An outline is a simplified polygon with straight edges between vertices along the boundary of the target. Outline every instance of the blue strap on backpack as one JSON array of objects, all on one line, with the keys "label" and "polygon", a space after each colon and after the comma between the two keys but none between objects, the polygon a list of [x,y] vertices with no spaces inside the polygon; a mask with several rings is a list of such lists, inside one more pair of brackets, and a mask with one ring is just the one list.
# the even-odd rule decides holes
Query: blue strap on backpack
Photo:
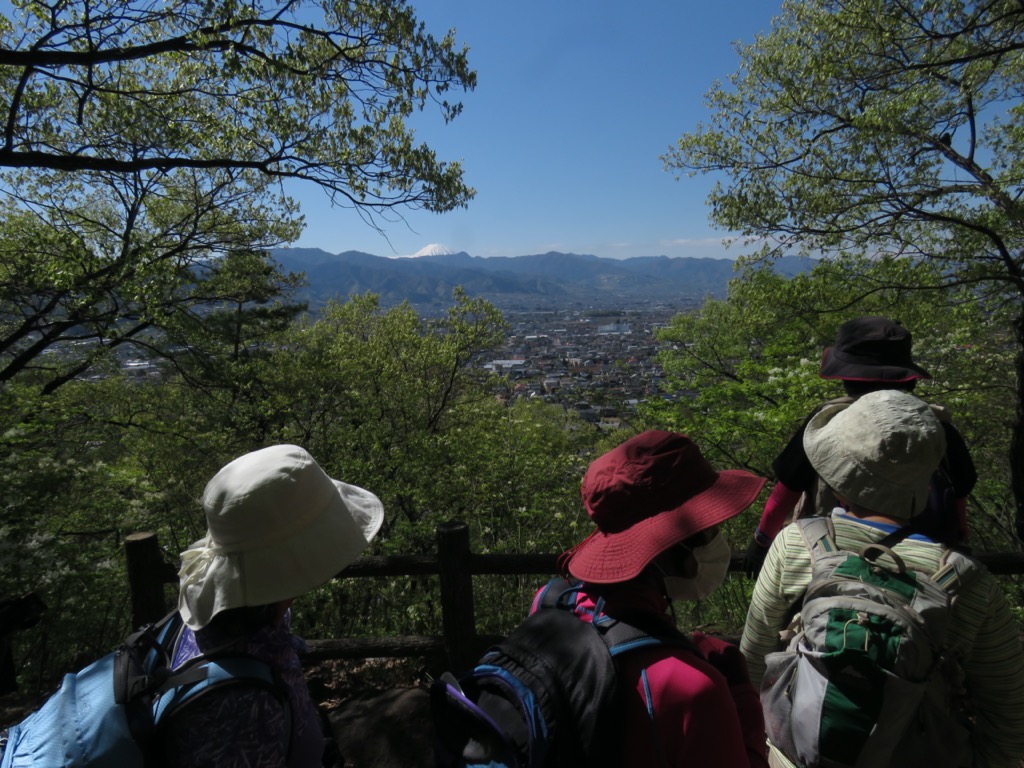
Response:
[{"label": "blue strap on backpack", "polygon": [[545,766],[598,768],[616,764],[621,751],[615,741],[620,731],[613,722],[618,686],[615,657],[651,645],[674,645],[701,655],[688,637],[652,617],[638,616],[611,618],[602,613],[602,600],[595,608],[592,622],[582,620],[574,613],[581,586],[559,578],[548,583],[538,600],[538,609],[505,639],[489,650],[472,670],[458,678],[447,672],[431,686],[431,705],[435,728],[437,765],[443,768],[471,768],[482,766],[517,768],[541,768]]},{"label": "blue strap on backpack", "polygon": [[200,656],[177,670],[170,670],[171,656],[183,625],[176,610],[163,619],[132,634],[119,648],[79,671],[65,676],[59,689],[38,710],[10,729],[0,768],[51,768],[58,766],[101,768],[129,768],[146,765],[157,729],[184,706],[225,685],[241,683],[258,686],[274,693],[287,705],[282,687],[268,663],[249,656]]}]

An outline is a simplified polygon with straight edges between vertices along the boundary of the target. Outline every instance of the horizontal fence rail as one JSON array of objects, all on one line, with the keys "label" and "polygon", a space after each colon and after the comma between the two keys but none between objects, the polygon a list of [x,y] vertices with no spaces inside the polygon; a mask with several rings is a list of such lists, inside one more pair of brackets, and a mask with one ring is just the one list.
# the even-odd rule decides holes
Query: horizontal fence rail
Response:
[{"label": "horizontal fence rail", "polygon": [[[462,669],[475,662],[484,648],[501,638],[477,633],[473,597],[473,577],[479,575],[556,574],[559,554],[478,554],[470,550],[468,525],[459,521],[441,524],[437,531],[437,555],[365,556],[345,568],[335,578],[359,578],[427,575],[439,577],[443,635],[439,636],[350,637],[309,640],[307,659],[313,662],[341,658],[442,657],[452,669]],[[161,618],[168,610],[164,590],[165,584],[177,582],[176,569],[164,560],[155,533],[144,532],[127,536],[125,546],[133,621],[136,627]],[[1015,552],[973,553],[995,575],[1024,574],[1024,553]],[[733,552],[730,571],[744,572],[744,552]]]}]

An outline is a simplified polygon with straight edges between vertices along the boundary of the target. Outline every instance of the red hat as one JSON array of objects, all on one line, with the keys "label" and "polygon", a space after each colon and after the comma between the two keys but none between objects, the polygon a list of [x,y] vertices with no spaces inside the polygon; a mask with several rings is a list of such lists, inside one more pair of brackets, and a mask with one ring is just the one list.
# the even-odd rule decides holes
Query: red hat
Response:
[{"label": "red hat", "polygon": [[685,435],[652,429],[639,434],[592,462],[583,478],[581,489],[584,506],[598,529],[572,550],[567,569],[575,578],[594,583],[613,583],[634,578],[661,552],[701,531],[739,514],[752,503],[766,480],[743,470],[715,471],[702,455],[697,445]]}]

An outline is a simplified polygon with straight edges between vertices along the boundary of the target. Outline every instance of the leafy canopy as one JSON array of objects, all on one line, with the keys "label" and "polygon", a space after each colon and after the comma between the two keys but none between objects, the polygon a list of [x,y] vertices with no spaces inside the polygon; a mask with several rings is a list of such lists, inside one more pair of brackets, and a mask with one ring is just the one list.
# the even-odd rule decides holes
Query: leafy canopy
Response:
[{"label": "leafy canopy", "polygon": [[724,228],[767,238],[785,247],[912,254],[942,261],[956,278],[966,281],[997,281],[1003,291],[1024,292],[1021,269],[1024,133],[1020,128],[1024,79],[1024,8],[1010,0],[977,3],[964,0],[787,0],[769,32],[739,49],[742,65],[726,84],[717,84],[706,97],[712,113],[709,123],[682,137],[664,161],[674,171],[725,172],[726,180],[711,193],[712,217]]},{"label": "leafy canopy", "polygon": [[461,105],[445,100],[449,88],[473,88],[475,77],[450,34],[436,41],[403,2],[347,3],[333,0],[241,3],[233,1],[42,2],[21,0],[0,23],[0,297],[0,384],[25,376],[47,394],[116,356],[162,356],[194,379],[213,373],[225,322],[256,322],[254,302],[281,321],[299,308],[281,301],[296,282],[269,263],[265,251],[297,238],[302,218],[279,182],[289,178],[319,184],[338,204],[355,206],[367,220],[401,205],[444,211],[463,205],[472,197],[458,164],[441,162],[427,146],[417,144],[408,118],[431,103],[447,121],[458,114]]},{"label": "leafy canopy", "polygon": [[1017,351],[1007,373],[1016,381],[1007,462],[1019,536],[1024,539],[1024,133],[1021,119],[1024,108],[1024,6],[1013,0],[786,0],[770,31],[739,49],[742,65],[726,84],[717,84],[706,96],[712,113],[708,123],[685,135],[664,158],[669,169],[694,173],[723,172],[724,178],[709,196],[715,223],[765,242],[759,257],[770,258],[789,249],[838,258],[894,256],[935,265],[941,284],[894,281],[893,289],[930,291],[968,287]]},{"label": "leafy canopy", "polygon": [[461,111],[461,103],[447,100],[448,90],[476,85],[464,50],[457,50],[452,32],[436,40],[402,0],[351,3],[338,0],[291,0],[284,2],[221,0],[173,0],[159,4],[144,0],[73,0],[65,2],[14,0],[15,13],[0,21],[0,167],[131,173],[185,168],[250,170],[273,179],[301,179],[320,185],[336,203],[354,205],[364,212],[408,204],[442,212],[464,205],[472,196],[457,162],[441,162],[430,148],[417,142],[407,119],[431,102],[448,121]]},{"label": "leafy canopy", "polygon": [[234,305],[273,304],[295,284],[269,262],[265,249],[298,233],[287,207],[272,213],[259,202],[268,184],[248,172],[179,170],[130,174],[35,172],[15,181],[18,193],[0,201],[0,384],[25,377],[49,393],[114,356],[159,356],[181,365],[191,358],[211,358],[218,348],[201,342],[216,329],[184,335],[183,330],[212,323],[223,303]]}]

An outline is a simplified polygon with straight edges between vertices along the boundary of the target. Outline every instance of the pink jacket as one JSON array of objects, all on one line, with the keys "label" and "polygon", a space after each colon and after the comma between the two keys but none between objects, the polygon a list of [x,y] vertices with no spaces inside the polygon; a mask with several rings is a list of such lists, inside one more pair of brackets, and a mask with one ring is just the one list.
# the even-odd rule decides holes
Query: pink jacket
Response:
[{"label": "pink jacket", "polygon": [[[757,690],[751,684],[744,659],[736,646],[698,632],[691,636],[704,658],[682,647],[655,646],[632,651],[617,658],[620,679],[626,683],[622,690],[622,755],[618,764],[626,768],[714,766],[718,768],[767,768],[763,715]],[[663,617],[671,627],[667,601],[652,586],[634,581],[616,585],[587,585],[577,602],[576,614],[581,620],[590,621],[597,596],[605,597],[605,614],[624,616],[641,612]]]}]

